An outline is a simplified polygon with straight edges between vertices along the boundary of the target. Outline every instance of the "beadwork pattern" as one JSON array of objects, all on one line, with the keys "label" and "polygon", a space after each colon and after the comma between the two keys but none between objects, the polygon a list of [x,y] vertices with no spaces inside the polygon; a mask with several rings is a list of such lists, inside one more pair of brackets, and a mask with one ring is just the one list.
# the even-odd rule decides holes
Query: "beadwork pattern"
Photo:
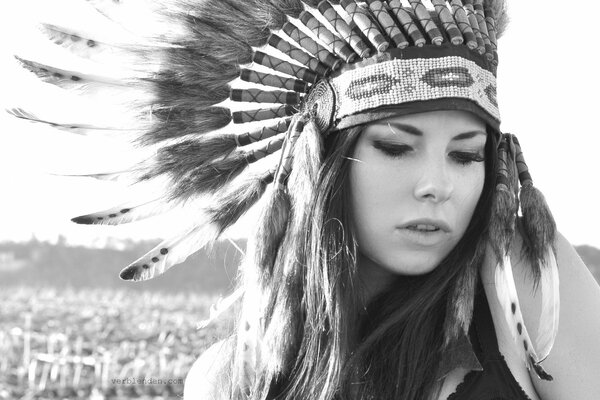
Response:
[{"label": "beadwork pattern", "polygon": [[348,71],[333,79],[332,84],[337,102],[335,121],[351,115],[379,107],[397,105],[410,102],[450,98],[461,98],[471,100],[476,103],[494,119],[499,121],[500,117],[495,95],[496,80],[493,74],[470,60],[455,56],[437,58],[396,59]]}]

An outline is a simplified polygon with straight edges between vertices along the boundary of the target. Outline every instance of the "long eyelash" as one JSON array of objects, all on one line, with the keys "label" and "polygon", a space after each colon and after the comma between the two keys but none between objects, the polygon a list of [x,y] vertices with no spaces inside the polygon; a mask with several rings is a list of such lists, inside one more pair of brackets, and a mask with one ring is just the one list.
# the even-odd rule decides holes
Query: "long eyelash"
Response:
[{"label": "long eyelash", "polygon": [[475,162],[483,162],[485,161],[485,157],[478,153],[460,152],[453,152],[452,154],[455,161],[462,165],[468,165]]},{"label": "long eyelash", "polygon": [[375,140],[372,145],[377,149],[382,152],[386,155],[394,158],[398,158],[404,155],[412,149],[409,145],[402,145],[386,143],[381,141]]}]

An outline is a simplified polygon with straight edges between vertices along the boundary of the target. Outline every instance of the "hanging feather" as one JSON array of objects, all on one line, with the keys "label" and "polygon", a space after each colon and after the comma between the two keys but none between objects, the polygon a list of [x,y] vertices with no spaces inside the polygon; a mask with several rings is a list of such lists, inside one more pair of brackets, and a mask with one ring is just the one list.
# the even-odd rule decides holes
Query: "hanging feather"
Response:
[{"label": "hanging feather", "polygon": [[277,250],[287,229],[291,205],[291,201],[288,192],[274,185],[271,193],[267,195],[267,199],[257,225],[255,237],[259,238],[254,254],[255,260],[255,264],[260,270],[260,275],[259,280],[262,286],[267,286],[270,279],[277,254]]},{"label": "hanging feather", "polygon": [[[495,286],[497,296],[502,308],[505,320],[518,349],[521,359],[529,370],[533,369],[540,378],[546,380],[551,380],[553,379],[539,363],[543,360],[537,355],[524,322],[513,277],[511,260],[509,255],[505,255],[501,263],[498,263],[495,270]],[[550,303],[544,307],[556,306]]]},{"label": "hanging feather", "polygon": [[497,180],[491,215],[489,230],[489,242],[494,252],[497,262],[501,262],[505,255],[509,250],[514,234],[517,206],[515,194],[515,180],[513,172],[513,167],[509,159],[509,144],[504,136],[498,146],[498,164],[496,180]]},{"label": "hanging feather", "polygon": [[275,168],[271,168],[258,175],[248,178],[243,182],[219,197],[207,211],[211,218],[212,223],[216,224],[219,228],[219,234],[221,234],[228,228],[234,224],[262,197],[266,190],[268,184],[272,183],[275,171]]},{"label": "hanging feather", "polygon": [[524,251],[530,261],[534,278],[535,286],[537,287],[543,267],[545,263],[548,249],[554,247],[556,232],[556,224],[543,195],[533,184],[532,177],[526,164],[520,144],[516,136],[512,135],[512,139],[515,146],[516,160],[516,164],[521,184],[520,199],[520,204],[523,217],[521,225],[524,237]]},{"label": "hanging feather", "polygon": [[552,348],[558,332],[560,307],[559,282],[559,276],[558,267],[555,255],[553,249],[548,246],[545,258],[547,263],[542,270],[540,282],[542,295],[542,307],[538,332],[536,339],[536,349],[539,356],[539,362],[545,361]]}]

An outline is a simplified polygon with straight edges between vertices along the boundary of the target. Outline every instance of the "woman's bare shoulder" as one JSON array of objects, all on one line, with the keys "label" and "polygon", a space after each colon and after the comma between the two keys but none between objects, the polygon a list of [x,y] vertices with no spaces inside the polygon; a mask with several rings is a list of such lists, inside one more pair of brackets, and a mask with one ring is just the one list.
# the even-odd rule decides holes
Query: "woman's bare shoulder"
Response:
[{"label": "woman's bare shoulder", "polygon": [[[600,367],[600,347],[597,342],[600,335],[600,287],[573,247],[564,236],[558,233],[555,245],[557,262],[559,271],[560,308],[558,333],[551,353],[541,365],[554,377],[554,381],[543,381],[530,372],[532,382],[541,399],[548,400],[569,398],[588,399],[600,399],[600,381],[596,378]],[[537,337],[542,303],[541,290],[534,290],[534,282],[530,264],[523,256],[522,249],[523,243],[518,234],[511,250],[514,277],[525,323],[532,338]],[[493,285],[493,263],[487,263],[483,276],[487,275],[488,284]]]},{"label": "woman's bare shoulder", "polygon": [[229,338],[220,341],[214,344],[201,354],[194,363],[186,376],[184,388],[184,400],[193,400],[198,399],[215,400],[228,399],[227,393],[230,387],[230,366],[231,356],[234,349],[234,342],[233,338]]}]

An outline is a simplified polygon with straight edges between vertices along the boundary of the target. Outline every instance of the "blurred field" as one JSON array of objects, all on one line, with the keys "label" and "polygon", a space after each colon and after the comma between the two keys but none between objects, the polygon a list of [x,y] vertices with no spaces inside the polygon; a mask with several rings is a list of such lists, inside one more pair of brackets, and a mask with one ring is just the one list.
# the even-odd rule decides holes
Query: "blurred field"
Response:
[{"label": "blurred field", "polygon": [[[43,400],[74,399],[106,400],[129,399],[161,400],[181,398],[185,375],[196,358],[211,344],[228,335],[234,325],[233,310],[203,330],[196,330],[196,324],[208,317],[210,307],[220,294],[230,293],[240,258],[238,248],[246,247],[244,243],[216,245],[211,253],[202,251],[162,276],[147,282],[123,282],[117,277],[120,269],[152,247],[153,243],[132,243],[124,249],[72,247],[63,243],[51,244],[34,240],[28,243],[0,243],[0,400],[35,399]],[[581,246],[576,249],[600,283],[600,250],[589,246]]]},{"label": "blurred field", "polygon": [[1,289],[0,298],[0,399],[156,399],[170,399],[181,398],[185,375],[196,358],[209,345],[228,334],[234,323],[232,312],[201,331],[196,329],[197,323],[208,317],[210,306],[217,297],[186,294],[160,294],[144,292],[104,289],[40,289],[20,287]]}]

